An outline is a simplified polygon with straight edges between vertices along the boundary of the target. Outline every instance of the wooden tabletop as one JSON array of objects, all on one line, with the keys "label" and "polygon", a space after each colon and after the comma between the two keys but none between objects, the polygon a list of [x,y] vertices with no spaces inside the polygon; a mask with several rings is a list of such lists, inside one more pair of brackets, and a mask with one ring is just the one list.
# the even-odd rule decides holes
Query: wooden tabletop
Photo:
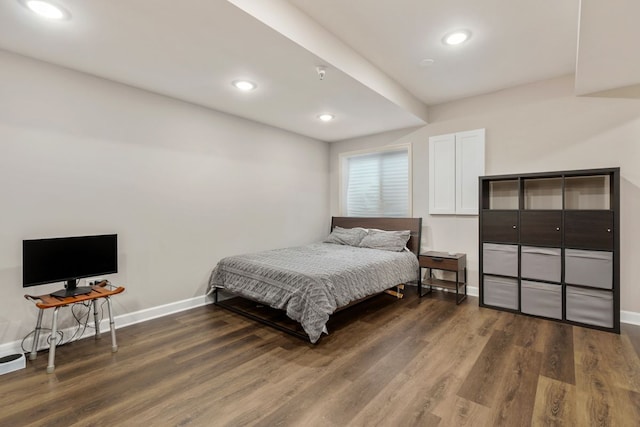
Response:
[{"label": "wooden tabletop", "polygon": [[123,292],[126,288],[122,287],[118,287],[114,289],[110,289],[106,288],[108,281],[104,281],[90,287],[92,288],[90,293],[66,297],[62,298],[53,296],[49,294],[37,296],[28,295],[24,295],[25,298],[36,302],[36,307],[43,309],[63,306],[83,301],[87,301],[110,296]]}]

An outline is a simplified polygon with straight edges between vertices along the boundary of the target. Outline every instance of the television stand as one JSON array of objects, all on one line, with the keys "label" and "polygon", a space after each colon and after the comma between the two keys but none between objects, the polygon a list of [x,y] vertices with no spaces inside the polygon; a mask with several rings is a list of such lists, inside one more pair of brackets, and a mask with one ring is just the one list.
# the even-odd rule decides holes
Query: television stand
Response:
[{"label": "television stand", "polygon": [[92,301],[94,313],[95,331],[95,338],[100,339],[100,332],[98,314],[97,300],[105,297],[108,307],[112,345],[112,352],[117,352],[118,347],[116,341],[115,325],[110,297],[124,291],[125,287],[118,287],[115,289],[106,289],[107,281],[104,281],[90,287],[90,292],[85,294],[58,297],[51,294],[38,296],[24,295],[25,298],[35,302],[36,305],[39,309],[32,349],[29,356],[29,360],[35,360],[37,356],[37,349],[41,328],[43,313],[45,309],[54,308],[52,321],[51,336],[49,347],[49,355],[47,369],[47,373],[53,373],[55,368],[55,352],[57,341],[57,319],[59,308],[85,301]]},{"label": "television stand", "polygon": [[66,282],[64,289],[55,292],[50,295],[52,296],[62,298],[86,294],[90,293],[92,290],[90,286],[79,287],[77,286],[78,280],[76,279],[71,279]]},{"label": "television stand", "polygon": [[69,288],[63,289],[50,294],[52,297],[63,298],[71,297],[81,295],[88,294],[92,292],[92,288],[89,286],[82,287],[75,287],[71,289]]}]

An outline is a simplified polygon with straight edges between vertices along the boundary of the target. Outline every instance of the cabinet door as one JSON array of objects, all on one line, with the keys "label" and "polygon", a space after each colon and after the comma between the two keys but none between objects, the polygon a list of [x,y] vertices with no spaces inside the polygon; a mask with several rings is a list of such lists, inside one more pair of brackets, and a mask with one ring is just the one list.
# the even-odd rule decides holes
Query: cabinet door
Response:
[{"label": "cabinet door", "polygon": [[456,133],[456,214],[474,215],[478,215],[478,177],[484,175],[484,165],[485,129],[480,129],[472,131]]},{"label": "cabinet door", "polygon": [[529,244],[551,246],[560,246],[562,243],[562,211],[522,211],[520,215],[520,243]]},{"label": "cabinet door", "polygon": [[455,214],[456,169],[455,134],[448,134],[429,138],[429,214]]},{"label": "cabinet door", "polygon": [[491,242],[518,243],[518,211],[496,211],[484,210],[482,217],[482,240],[485,241]]},{"label": "cabinet door", "polygon": [[573,248],[612,250],[614,245],[613,238],[614,233],[613,224],[613,211],[577,211],[565,211],[564,233],[565,237],[565,246]]}]

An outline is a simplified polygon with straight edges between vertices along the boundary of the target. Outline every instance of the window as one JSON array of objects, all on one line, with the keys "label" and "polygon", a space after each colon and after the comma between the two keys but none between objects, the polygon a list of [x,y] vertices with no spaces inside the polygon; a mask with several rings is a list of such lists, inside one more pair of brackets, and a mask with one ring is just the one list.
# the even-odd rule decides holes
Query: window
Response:
[{"label": "window", "polygon": [[375,217],[409,217],[411,212],[410,183],[410,145],[402,145],[372,151],[352,153],[345,153],[340,156],[341,170],[341,193],[340,197],[342,214],[348,216]]}]

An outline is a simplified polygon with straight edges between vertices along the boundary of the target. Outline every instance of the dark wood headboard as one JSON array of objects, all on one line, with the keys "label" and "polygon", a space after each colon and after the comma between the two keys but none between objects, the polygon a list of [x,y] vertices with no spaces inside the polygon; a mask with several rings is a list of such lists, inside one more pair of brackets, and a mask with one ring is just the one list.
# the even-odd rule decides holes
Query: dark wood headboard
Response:
[{"label": "dark wood headboard", "polygon": [[393,231],[402,230],[410,230],[411,236],[407,244],[407,248],[413,252],[417,256],[420,251],[420,245],[422,225],[422,218],[397,218],[383,217],[379,218],[369,217],[332,217],[331,230],[336,226],[344,228],[352,228],[356,227],[371,228]]}]

